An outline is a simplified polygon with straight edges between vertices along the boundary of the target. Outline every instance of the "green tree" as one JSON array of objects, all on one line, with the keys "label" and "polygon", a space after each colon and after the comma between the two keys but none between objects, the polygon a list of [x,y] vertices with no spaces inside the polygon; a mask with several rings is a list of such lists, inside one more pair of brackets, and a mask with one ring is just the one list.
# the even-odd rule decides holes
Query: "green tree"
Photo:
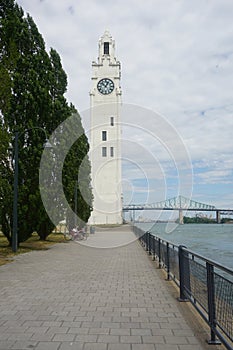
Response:
[{"label": "green tree", "polygon": [[[18,216],[19,242],[26,240],[36,230],[41,239],[45,239],[50,233],[54,225],[50,220],[45,210],[40,196],[39,183],[39,172],[40,162],[45,136],[41,128],[49,134],[63,121],[70,116],[74,108],[68,105],[64,95],[67,88],[67,77],[62,67],[59,55],[54,49],[50,49],[50,54],[46,53],[44,41],[33,20],[29,15],[25,16],[23,10],[12,0],[5,0],[0,3],[0,26],[1,30],[0,39],[0,102],[1,122],[8,135],[8,147],[14,136],[15,132],[19,131],[19,183]],[[12,211],[12,202],[3,200],[5,190],[12,193],[12,165],[4,161],[1,164],[1,175],[9,174],[8,179],[5,175],[7,183],[2,182],[0,195],[1,199],[0,221],[4,223],[4,233],[11,241]],[[76,147],[79,154],[86,155],[88,150],[88,143],[84,135],[82,141],[78,141]],[[7,147],[5,147],[1,155],[1,160],[7,159]],[[77,171],[77,162],[71,164],[68,171]],[[87,213],[84,218],[89,219]],[[12,195],[7,198],[12,199]]]},{"label": "green tree", "polygon": [[45,136],[38,128],[46,129],[46,120],[50,118],[51,100],[49,95],[48,76],[48,71],[50,67],[50,60],[48,55],[45,50],[45,44],[32,19],[28,14],[25,18],[22,10],[17,5],[5,9],[5,17],[3,23],[5,29],[4,43],[4,56],[10,59],[10,51],[6,50],[9,46],[17,49],[14,69],[8,71],[12,83],[10,100],[7,110],[3,111],[4,119],[7,128],[13,139],[16,129],[19,133],[19,183],[18,190],[19,194],[18,201],[18,214],[19,242],[28,238],[45,220],[47,224],[47,229],[50,231],[53,226],[49,221],[45,213],[39,217],[37,213],[42,204],[40,200],[38,177],[40,158]]},{"label": "green tree", "polygon": [[0,141],[1,139],[0,146],[0,175],[1,173],[0,180],[0,219],[1,217],[0,223],[2,227],[3,232],[5,232],[8,239],[10,242],[11,234],[11,218],[9,214],[9,208],[12,208],[12,204],[13,200],[12,191],[13,178],[12,169],[9,163],[9,135],[2,124],[2,121],[0,121]]},{"label": "green tree", "polygon": [[[90,175],[91,169],[89,160],[87,156],[89,150],[89,146],[88,141],[81,123],[81,119],[74,106],[70,106],[73,110],[75,118],[75,126],[74,130],[78,129],[80,135],[76,142],[72,146],[69,151],[65,159],[63,167],[63,187],[66,197],[72,208],[75,213],[75,206],[77,210],[78,221],[76,223],[72,213],[67,217],[67,221],[69,229],[73,228],[75,223],[79,226],[83,226],[90,216],[92,208],[92,202],[93,198],[90,183],[91,180]],[[73,130],[69,130],[69,135],[72,135]],[[76,197],[77,203],[74,202]],[[71,172],[70,169],[75,169]]]}]

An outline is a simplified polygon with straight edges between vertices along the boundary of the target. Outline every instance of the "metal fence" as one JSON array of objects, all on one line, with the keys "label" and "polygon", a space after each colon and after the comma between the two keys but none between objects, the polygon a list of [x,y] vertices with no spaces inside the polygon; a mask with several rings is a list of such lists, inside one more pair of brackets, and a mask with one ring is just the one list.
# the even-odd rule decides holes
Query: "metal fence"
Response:
[{"label": "metal fence", "polygon": [[168,280],[172,279],[179,286],[180,292],[179,301],[190,301],[210,327],[211,335],[208,344],[220,344],[219,339],[228,350],[233,350],[233,270],[227,268],[190,250],[183,246],[178,246],[153,235],[149,232],[145,232],[134,225],[134,232],[146,250],[152,257],[153,260],[157,259],[160,267],[166,270]]}]

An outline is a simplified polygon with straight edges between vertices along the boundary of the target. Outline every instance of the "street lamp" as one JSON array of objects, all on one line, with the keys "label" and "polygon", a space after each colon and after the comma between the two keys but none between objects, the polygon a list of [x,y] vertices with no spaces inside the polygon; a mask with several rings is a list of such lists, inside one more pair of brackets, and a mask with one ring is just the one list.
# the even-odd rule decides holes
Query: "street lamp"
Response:
[{"label": "street lamp", "polygon": [[76,179],[75,183],[74,196],[74,206],[75,204],[74,213],[74,227],[77,228],[77,207],[78,191],[78,182]]},{"label": "street lamp", "polygon": [[46,132],[43,128],[39,127],[35,127],[26,130],[19,134],[18,130],[15,132],[14,145],[14,173],[13,202],[13,220],[12,241],[12,250],[13,252],[17,252],[18,244],[18,207],[17,209],[18,203],[18,160],[19,162],[18,153],[18,140],[20,136],[29,131],[33,129],[39,129],[43,131],[45,135],[45,139],[44,148],[52,148],[52,146],[49,141],[48,141]]}]

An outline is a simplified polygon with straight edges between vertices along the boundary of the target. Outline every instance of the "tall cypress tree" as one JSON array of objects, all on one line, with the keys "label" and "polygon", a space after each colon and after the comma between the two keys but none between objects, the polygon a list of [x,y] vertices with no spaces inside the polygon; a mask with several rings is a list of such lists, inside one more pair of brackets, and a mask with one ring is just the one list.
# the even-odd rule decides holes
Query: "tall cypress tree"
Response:
[{"label": "tall cypress tree", "polygon": [[[19,187],[18,214],[19,242],[28,238],[36,230],[42,239],[46,238],[51,231],[54,225],[50,220],[44,208],[40,197],[39,184],[39,167],[45,136],[41,128],[49,134],[73,112],[73,107],[69,107],[64,96],[67,88],[67,77],[62,67],[59,54],[52,48],[49,55],[46,51],[44,41],[33,20],[29,15],[25,17],[22,9],[12,0],[3,0],[0,6],[0,24],[1,28],[0,41],[0,101],[1,123],[13,139],[15,131],[19,131]],[[8,202],[7,209],[0,210],[0,222],[4,223],[4,233],[11,241],[12,207]],[[82,142],[78,142],[76,146],[79,154],[88,154],[88,143],[86,138]],[[12,189],[12,167],[5,163],[0,169],[2,173],[5,168],[10,175],[8,183],[5,188]],[[69,171],[78,165],[75,160]],[[0,206],[2,201],[3,195],[0,191]],[[76,157],[76,151],[72,157]],[[4,156],[7,158],[5,149]]]},{"label": "tall cypress tree", "polygon": [[[73,211],[77,210],[76,214],[78,217],[76,223],[75,221],[73,213],[69,213],[67,219],[67,223],[70,230],[76,224],[82,227],[89,217],[91,213],[92,203],[92,192],[90,184],[91,180],[90,174],[91,170],[90,164],[89,160],[87,156],[89,149],[89,145],[81,123],[81,119],[74,106],[71,105],[75,118],[75,126],[74,130],[79,130],[79,136],[76,142],[72,146],[66,156],[65,161],[63,167],[63,188],[67,199]],[[68,132],[72,135],[72,129]],[[70,169],[74,169],[74,171],[70,171]],[[74,202],[76,198],[77,203]],[[75,140],[75,134],[74,137]]]}]

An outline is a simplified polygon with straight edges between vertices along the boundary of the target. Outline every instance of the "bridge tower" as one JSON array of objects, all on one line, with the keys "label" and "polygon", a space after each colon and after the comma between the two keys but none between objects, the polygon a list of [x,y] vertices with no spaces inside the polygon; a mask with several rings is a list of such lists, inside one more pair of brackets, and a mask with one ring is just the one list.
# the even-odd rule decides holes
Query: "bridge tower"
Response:
[{"label": "bridge tower", "polygon": [[91,121],[90,142],[90,155],[91,167],[92,185],[94,198],[93,205],[93,210],[89,222],[91,224],[122,224],[122,198],[121,175],[121,126],[120,121],[121,89],[120,83],[121,73],[121,66],[115,55],[115,42],[107,29],[99,41],[99,49],[97,62],[92,62],[92,87],[90,93]]},{"label": "bridge tower", "polygon": [[179,209],[179,224],[182,224],[180,225],[184,224],[183,211],[182,209]]}]

